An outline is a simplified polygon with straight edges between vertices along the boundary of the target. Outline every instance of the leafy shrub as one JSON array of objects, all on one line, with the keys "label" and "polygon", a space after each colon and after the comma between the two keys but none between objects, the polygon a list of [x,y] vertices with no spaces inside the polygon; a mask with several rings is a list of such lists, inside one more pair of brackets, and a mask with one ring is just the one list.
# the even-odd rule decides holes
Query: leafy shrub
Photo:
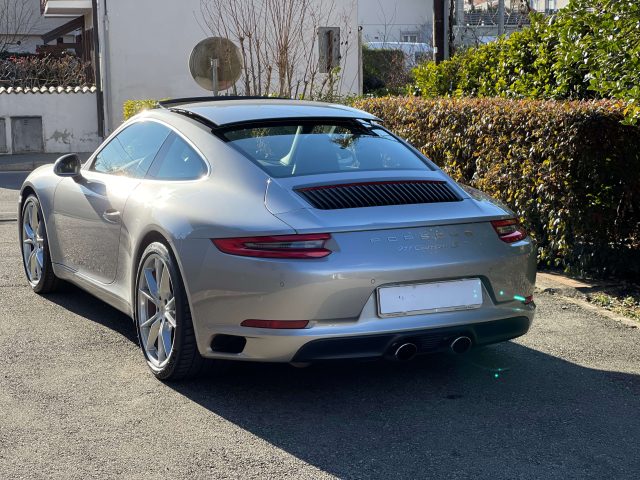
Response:
[{"label": "leafy shrub", "polygon": [[623,121],[636,124],[640,119],[640,2],[625,0],[571,0],[569,5],[552,18],[532,14],[530,26],[489,44],[467,50],[440,64],[425,63],[414,70],[415,88],[424,96],[477,96],[481,97],[496,96],[512,98],[577,99],[610,98],[624,100],[626,104]]},{"label": "leafy shrub", "polygon": [[404,53],[400,50],[390,49],[373,49],[363,46],[362,53],[363,83],[363,90],[365,94],[396,94],[402,91],[409,80],[409,73],[405,63]]},{"label": "leafy shrub", "polygon": [[640,133],[640,127],[621,124],[625,109],[624,103],[607,100],[578,101],[511,100],[498,98],[430,99],[411,97],[386,97],[355,100],[353,106],[370,112],[384,120],[386,126],[418,147],[456,180],[483,190],[508,204],[525,223],[538,243],[538,260],[541,265],[557,267],[579,274],[614,274],[628,276],[640,274]]},{"label": "leafy shrub", "polygon": [[128,100],[124,102],[123,107],[123,117],[125,121],[137,114],[145,110],[156,108],[158,104],[158,100],[148,99],[144,99],[142,100]]},{"label": "leafy shrub", "polygon": [[0,58],[0,86],[9,87],[56,87],[60,86],[65,87],[86,86],[93,83],[91,65],[72,55],[64,55],[59,57],[39,56],[14,55],[4,58]]}]

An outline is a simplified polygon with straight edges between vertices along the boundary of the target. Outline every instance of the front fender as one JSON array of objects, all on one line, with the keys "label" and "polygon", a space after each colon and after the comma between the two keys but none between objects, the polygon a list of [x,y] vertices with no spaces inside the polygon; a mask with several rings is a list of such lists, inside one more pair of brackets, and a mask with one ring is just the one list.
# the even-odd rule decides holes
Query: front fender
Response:
[{"label": "front fender", "polygon": [[57,263],[60,257],[58,248],[57,235],[54,219],[51,214],[54,208],[54,203],[55,191],[62,178],[53,173],[53,164],[48,164],[37,168],[29,174],[22,184],[19,195],[17,208],[18,212],[18,221],[21,222],[22,205],[24,200],[30,192],[34,192],[38,199],[42,210],[46,230],[49,238],[50,252],[52,262]]}]

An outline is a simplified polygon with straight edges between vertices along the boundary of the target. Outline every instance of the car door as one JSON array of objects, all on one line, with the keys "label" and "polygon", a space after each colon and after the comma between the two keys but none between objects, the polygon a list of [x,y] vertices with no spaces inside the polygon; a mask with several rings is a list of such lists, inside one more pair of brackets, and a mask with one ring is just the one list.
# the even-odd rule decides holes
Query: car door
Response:
[{"label": "car door", "polygon": [[129,196],[145,175],[170,131],[169,127],[154,121],[141,121],[130,125],[116,134],[90,161],[88,167],[83,168],[80,178],[65,178],[58,184],[54,199],[54,211],[55,225],[62,263],[79,274],[103,283],[112,283],[116,276],[122,216]]}]

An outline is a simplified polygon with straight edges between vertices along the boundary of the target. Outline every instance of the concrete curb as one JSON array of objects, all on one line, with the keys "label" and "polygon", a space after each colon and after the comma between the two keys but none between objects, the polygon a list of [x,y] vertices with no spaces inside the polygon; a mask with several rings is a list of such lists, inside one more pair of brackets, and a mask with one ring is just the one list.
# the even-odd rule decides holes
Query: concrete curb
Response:
[{"label": "concrete curb", "polygon": [[617,285],[611,282],[599,281],[581,281],[556,273],[538,272],[536,280],[536,292],[561,296],[564,300],[605,317],[622,323],[631,328],[640,328],[640,323],[631,319],[615,313],[587,301],[587,294],[594,293],[607,286]]}]

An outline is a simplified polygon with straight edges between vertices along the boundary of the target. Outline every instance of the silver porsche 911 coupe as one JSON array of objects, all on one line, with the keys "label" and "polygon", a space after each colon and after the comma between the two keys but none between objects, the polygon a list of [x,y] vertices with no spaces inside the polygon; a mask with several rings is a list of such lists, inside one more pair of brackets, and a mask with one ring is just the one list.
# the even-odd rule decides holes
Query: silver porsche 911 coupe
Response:
[{"label": "silver porsche 911 coupe", "polygon": [[534,317],[535,245],[507,208],[476,190],[458,185],[419,151],[384,128],[379,119],[363,111],[339,105],[290,100],[217,97],[166,101],[160,108],[141,113],[120,126],[83,165],[74,153],[33,171],[22,185],[19,207],[20,242],[27,279],[36,293],[53,292],[60,278],[77,285],[134,318],[141,349],[152,372],[160,379],[178,379],[194,375],[206,359],[307,363],[326,360],[386,357],[405,361],[417,354],[448,350],[461,354],[474,346],[504,341],[526,334]]}]

